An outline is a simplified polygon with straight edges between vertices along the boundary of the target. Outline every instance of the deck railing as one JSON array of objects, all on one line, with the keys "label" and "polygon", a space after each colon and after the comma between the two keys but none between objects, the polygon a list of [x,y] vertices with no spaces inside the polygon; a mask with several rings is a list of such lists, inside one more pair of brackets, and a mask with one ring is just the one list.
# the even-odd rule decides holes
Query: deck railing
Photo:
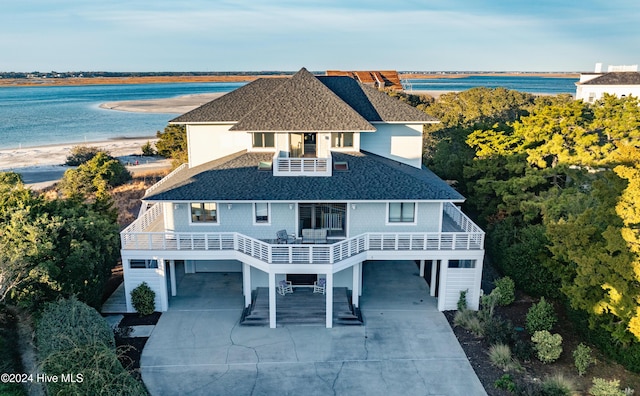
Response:
[{"label": "deck railing", "polygon": [[331,176],[332,170],[332,159],[330,155],[328,158],[309,158],[287,157],[281,157],[277,152],[273,159],[273,176]]},{"label": "deck railing", "polygon": [[150,193],[158,188],[163,184],[166,182],[175,175],[175,174],[188,167],[188,163],[184,163],[178,167],[164,177],[162,179],[146,190],[145,195],[149,195]]}]

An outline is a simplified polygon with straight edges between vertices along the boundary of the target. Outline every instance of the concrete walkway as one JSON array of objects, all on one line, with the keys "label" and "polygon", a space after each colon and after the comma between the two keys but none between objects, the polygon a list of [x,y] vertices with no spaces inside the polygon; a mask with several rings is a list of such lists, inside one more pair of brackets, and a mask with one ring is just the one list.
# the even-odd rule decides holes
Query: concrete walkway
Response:
[{"label": "concrete walkway", "polygon": [[238,326],[242,306],[221,289],[216,292],[228,295],[222,302],[201,310],[180,310],[176,307],[163,314],[143,351],[141,363],[142,377],[152,395],[364,395],[487,395],[444,317],[436,308],[436,301],[429,296],[427,285],[419,276],[417,266],[412,262],[367,262],[364,267],[364,289],[361,304],[365,326],[327,328],[291,325],[275,328]]}]

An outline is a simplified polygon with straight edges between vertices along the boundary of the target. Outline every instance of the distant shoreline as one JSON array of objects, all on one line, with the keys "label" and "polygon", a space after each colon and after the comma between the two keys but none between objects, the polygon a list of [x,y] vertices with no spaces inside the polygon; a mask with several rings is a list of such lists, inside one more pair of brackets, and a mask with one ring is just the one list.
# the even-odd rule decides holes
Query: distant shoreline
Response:
[{"label": "distant shoreline", "polygon": [[[186,76],[155,76],[133,77],[94,77],[90,78],[82,77],[58,78],[26,78],[22,79],[0,78],[0,87],[10,87],[59,86],[111,85],[134,84],[187,83],[220,82],[236,83],[241,82],[250,82],[259,78],[266,78],[289,77],[289,74],[267,74],[263,75],[234,75]],[[528,77],[567,78],[580,78],[578,73],[512,72],[499,72],[475,73],[455,72],[441,73],[435,72],[433,73],[400,73],[400,79],[437,79],[448,78],[455,79],[473,76],[479,76]]]}]

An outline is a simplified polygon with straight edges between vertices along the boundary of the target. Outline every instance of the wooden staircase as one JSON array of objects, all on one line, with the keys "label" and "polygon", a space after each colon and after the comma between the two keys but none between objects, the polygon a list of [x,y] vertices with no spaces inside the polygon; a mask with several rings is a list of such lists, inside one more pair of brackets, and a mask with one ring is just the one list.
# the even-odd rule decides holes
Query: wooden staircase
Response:
[{"label": "wooden staircase", "polygon": [[[294,293],[283,296],[276,294],[276,325],[326,325],[326,296],[319,293],[313,293],[313,288],[305,287],[294,287]],[[334,326],[341,325],[362,325],[363,321],[360,311],[352,306],[350,290],[343,287],[334,288],[333,321]],[[269,326],[269,289],[264,287],[259,287],[253,293],[251,305],[245,309],[240,321],[240,325],[248,325]]]}]

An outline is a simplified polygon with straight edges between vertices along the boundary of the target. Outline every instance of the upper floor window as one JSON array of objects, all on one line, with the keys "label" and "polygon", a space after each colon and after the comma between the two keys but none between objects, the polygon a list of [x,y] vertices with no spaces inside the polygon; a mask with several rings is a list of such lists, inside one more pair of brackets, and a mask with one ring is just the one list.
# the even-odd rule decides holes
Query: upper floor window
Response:
[{"label": "upper floor window", "polygon": [[139,269],[158,268],[158,261],[154,259],[133,259],[129,260],[130,268],[135,269]]},{"label": "upper floor window", "polygon": [[216,203],[191,203],[191,221],[195,223],[217,223],[217,207]]},{"label": "upper floor window", "polygon": [[254,203],[254,224],[269,224],[269,203]]},{"label": "upper floor window", "polygon": [[354,132],[337,132],[335,133],[331,133],[331,146],[334,148],[346,148],[354,146],[353,139],[354,141]]},{"label": "upper floor window", "polygon": [[271,132],[272,133],[266,132],[260,133],[253,133],[253,148],[271,148],[275,147],[275,134]]},{"label": "upper floor window", "polygon": [[396,203],[388,203],[388,223],[415,223],[415,203],[405,202],[400,202]]}]

